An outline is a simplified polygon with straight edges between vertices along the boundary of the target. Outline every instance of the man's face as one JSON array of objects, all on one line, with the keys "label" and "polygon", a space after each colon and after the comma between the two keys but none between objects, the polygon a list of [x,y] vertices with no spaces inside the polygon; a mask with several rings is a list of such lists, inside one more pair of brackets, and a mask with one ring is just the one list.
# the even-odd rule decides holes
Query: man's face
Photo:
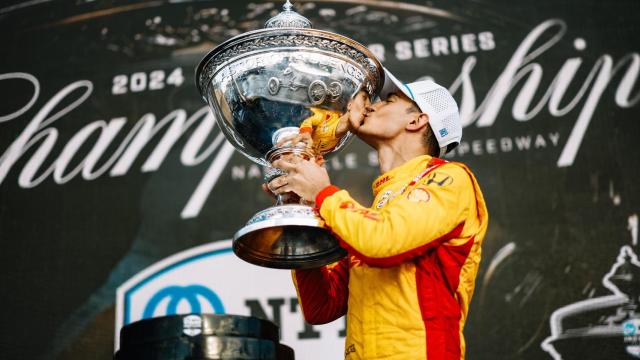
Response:
[{"label": "man's face", "polygon": [[417,117],[420,113],[415,111],[415,105],[407,96],[400,92],[391,95],[385,100],[383,100],[366,107],[364,119],[357,130],[357,135],[370,145],[374,142],[387,139],[392,139],[404,132],[407,124],[413,119]]}]

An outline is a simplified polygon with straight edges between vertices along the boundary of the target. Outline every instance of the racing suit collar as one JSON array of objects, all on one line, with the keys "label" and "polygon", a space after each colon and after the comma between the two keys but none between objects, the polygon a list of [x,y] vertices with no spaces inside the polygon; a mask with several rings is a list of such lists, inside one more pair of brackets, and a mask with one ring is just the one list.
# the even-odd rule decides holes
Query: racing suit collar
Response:
[{"label": "racing suit collar", "polygon": [[412,159],[397,167],[381,175],[373,181],[372,185],[373,195],[376,196],[383,189],[399,180],[406,182],[408,177],[414,176],[421,171],[425,169],[432,158],[430,155],[422,155]]}]

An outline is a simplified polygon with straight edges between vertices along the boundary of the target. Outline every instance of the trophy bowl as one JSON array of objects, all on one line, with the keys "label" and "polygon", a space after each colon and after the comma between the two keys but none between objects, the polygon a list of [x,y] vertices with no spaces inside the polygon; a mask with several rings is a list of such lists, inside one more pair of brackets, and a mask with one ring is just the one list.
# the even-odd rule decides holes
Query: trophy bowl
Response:
[{"label": "trophy bowl", "polygon": [[[265,182],[284,174],[269,164],[282,157],[295,156],[309,160],[318,155],[329,155],[343,148],[352,135],[343,128],[348,104],[362,90],[371,98],[378,94],[384,81],[383,67],[366,47],[344,36],[311,28],[307,19],[291,10],[291,4],[287,1],[284,12],[268,21],[266,28],[241,34],[222,43],[205,56],[196,70],[196,80],[199,91],[212,110],[219,126],[229,142],[240,152],[253,161],[267,167]],[[257,213],[233,238],[233,248],[236,255],[248,262],[264,267],[292,269],[316,267],[334,262],[347,255],[325,225],[309,199],[301,199],[294,194],[278,196],[276,205]],[[305,143],[286,141],[299,136],[306,133],[309,141]]]}]

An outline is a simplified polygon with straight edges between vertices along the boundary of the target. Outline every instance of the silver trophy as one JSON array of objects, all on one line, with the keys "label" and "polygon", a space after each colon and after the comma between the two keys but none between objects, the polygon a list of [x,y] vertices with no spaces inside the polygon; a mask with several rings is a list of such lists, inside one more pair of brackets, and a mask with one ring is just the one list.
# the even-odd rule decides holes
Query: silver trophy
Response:
[{"label": "silver trophy", "polygon": [[[227,40],[207,54],[196,69],[196,80],[199,91],[216,116],[219,125],[226,137],[236,149],[253,161],[267,167],[265,180],[269,181],[284,174],[269,164],[282,157],[298,156],[307,159],[336,152],[346,144],[351,136],[349,132],[338,131],[344,122],[348,104],[362,90],[371,98],[378,94],[384,81],[382,66],[366,47],[346,37],[334,33],[313,29],[309,20],[292,10],[292,4],[287,0],[283,12],[268,21],[264,29],[248,32]],[[335,262],[347,254],[324,224],[314,207],[294,194],[277,197],[277,204],[256,214],[233,237],[233,248],[236,255],[248,262],[265,267],[291,269],[315,267]],[[287,141],[307,137],[307,142]]]}]

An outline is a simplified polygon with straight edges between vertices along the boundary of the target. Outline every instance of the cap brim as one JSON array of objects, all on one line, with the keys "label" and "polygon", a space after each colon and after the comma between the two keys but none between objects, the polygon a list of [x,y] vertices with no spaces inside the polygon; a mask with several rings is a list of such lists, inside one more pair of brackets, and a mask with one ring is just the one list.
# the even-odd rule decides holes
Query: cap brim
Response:
[{"label": "cap brim", "polygon": [[385,74],[385,81],[382,89],[379,96],[383,100],[385,100],[392,94],[400,92],[405,94],[409,98],[415,101],[414,96],[404,83],[397,79],[388,69],[384,68]]}]

